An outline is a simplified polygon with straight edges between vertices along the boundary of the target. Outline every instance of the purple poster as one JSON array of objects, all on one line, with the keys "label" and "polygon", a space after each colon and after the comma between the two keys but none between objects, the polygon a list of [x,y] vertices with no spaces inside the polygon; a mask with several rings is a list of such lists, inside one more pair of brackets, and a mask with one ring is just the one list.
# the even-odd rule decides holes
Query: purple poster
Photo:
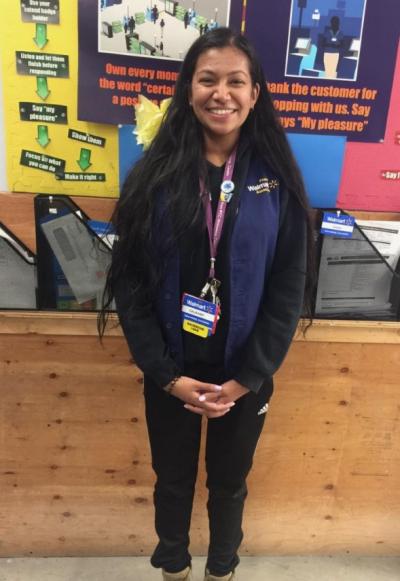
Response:
[{"label": "purple poster", "polygon": [[262,61],[270,90],[284,126],[290,132],[346,136],[349,141],[381,141],[384,137],[399,37],[400,7],[398,0],[283,0],[277,2],[260,2],[248,1],[246,20],[246,33],[256,46]]},{"label": "purple poster", "polygon": [[268,81],[268,85],[283,125],[288,132],[346,137],[350,141],[381,141],[384,136],[399,36],[400,4],[398,0],[284,0],[278,2],[255,0],[181,0],[177,2],[165,0],[79,0],[79,119],[116,124],[130,124],[134,122],[133,108],[140,93],[157,103],[172,95],[181,61],[190,45],[198,36],[215,27],[229,25],[238,30],[243,28],[258,50]]},{"label": "purple poster", "polygon": [[142,94],[157,104],[172,95],[181,62],[190,45],[201,35],[216,27],[232,25],[239,31],[241,24],[242,0],[182,0],[178,2],[166,0],[79,0],[79,91],[78,114],[80,119],[102,123],[121,124],[131,124],[134,120],[133,108],[137,101],[138,95]]}]

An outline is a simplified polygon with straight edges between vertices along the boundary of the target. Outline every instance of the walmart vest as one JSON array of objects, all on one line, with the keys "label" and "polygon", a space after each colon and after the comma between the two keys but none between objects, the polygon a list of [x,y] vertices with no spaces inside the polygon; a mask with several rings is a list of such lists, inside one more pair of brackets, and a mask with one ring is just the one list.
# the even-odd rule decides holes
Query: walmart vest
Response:
[{"label": "walmart vest", "polygon": [[[240,200],[230,241],[230,298],[229,327],[225,350],[225,370],[228,376],[233,376],[241,365],[241,352],[255,324],[274,256],[279,227],[280,199],[279,185],[272,173],[261,160],[253,158],[250,163],[245,183],[240,193]],[[165,273],[156,302],[156,310],[162,331],[172,356],[180,368],[183,369],[184,355],[183,351],[180,294],[180,278],[179,253],[177,249],[168,256]],[[156,245],[161,247],[169,228],[168,220],[164,217],[156,231]]]}]

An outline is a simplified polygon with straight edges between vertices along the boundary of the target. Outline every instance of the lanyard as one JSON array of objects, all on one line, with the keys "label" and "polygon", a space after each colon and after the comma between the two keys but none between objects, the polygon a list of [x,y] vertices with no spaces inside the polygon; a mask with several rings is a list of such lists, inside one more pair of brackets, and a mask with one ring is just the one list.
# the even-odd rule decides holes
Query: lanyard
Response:
[{"label": "lanyard", "polygon": [[230,155],[226,163],[224,172],[223,181],[221,185],[221,191],[218,203],[214,225],[213,222],[211,200],[211,194],[205,191],[204,182],[200,182],[201,193],[206,216],[206,223],[208,232],[210,251],[210,261],[209,280],[213,280],[215,276],[215,264],[217,255],[218,247],[221,237],[227,206],[231,199],[234,186],[232,179],[236,158],[237,149],[237,145]]}]

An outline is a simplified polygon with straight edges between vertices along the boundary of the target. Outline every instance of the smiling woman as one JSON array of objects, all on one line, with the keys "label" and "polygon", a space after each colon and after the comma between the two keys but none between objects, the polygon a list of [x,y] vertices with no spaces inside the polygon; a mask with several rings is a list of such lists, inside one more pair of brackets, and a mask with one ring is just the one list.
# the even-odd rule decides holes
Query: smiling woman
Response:
[{"label": "smiling woman", "polygon": [[206,158],[217,165],[223,164],[239,139],[240,129],[252,110],[258,97],[260,88],[258,84],[253,84],[249,68],[249,61],[245,54],[235,47],[229,46],[221,49],[211,49],[205,52],[199,57],[192,81],[190,91],[189,101],[195,115],[203,128]]},{"label": "smiling woman", "polygon": [[233,579],[239,562],[238,551],[243,535],[241,526],[247,478],[273,390],[273,376],[287,353],[302,309],[307,314],[312,294],[313,270],[312,234],[303,183],[270,97],[259,61],[247,39],[224,27],[204,34],[191,46],[184,61],[172,101],[154,141],[127,178],[113,218],[119,241],[114,248],[105,304],[115,297],[119,318],[134,360],[143,372],[146,416],[152,454],[152,464],[157,476],[154,498],[159,541],[150,562],[161,569],[165,581],[190,579],[189,530],[198,463],[202,415],[208,419],[206,457],[210,538],[205,580]]}]

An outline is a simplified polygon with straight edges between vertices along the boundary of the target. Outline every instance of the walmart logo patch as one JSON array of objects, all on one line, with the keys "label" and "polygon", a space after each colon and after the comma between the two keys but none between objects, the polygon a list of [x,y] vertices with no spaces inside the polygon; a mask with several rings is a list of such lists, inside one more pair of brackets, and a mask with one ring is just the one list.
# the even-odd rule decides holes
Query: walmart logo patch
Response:
[{"label": "walmart logo patch", "polygon": [[266,177],[260,177],[257,184],[247,186],[249,191],[254,192],[258,195],[258,194],[269,193],[273,190],[279,186],[279,181],[275,179],[270,179]]}]

